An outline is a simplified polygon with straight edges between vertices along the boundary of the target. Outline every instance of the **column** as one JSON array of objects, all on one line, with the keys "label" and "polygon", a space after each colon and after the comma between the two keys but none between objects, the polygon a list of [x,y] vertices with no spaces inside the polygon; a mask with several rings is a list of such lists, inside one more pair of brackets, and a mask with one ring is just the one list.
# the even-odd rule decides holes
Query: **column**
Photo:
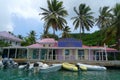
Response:
[{"label": "column", "polygon": [[9,59],[10,48],[8,48],[8,57]]},{"label": "column", "polygon": [[29,53],[29,49],[27,47],[27,59],[30,59]]},{"label": "column", "polygon": [[100,51],[98,52],[99,54],[99,62],[101,59]]},{"label": "column", "polygon": [[106,61],[108,60],[107,56],[106,47],[105,45],[105,48],[103,49],[105,49]]},{"label": "column", "polygon": [[102,52],[102,62],[104,60],[103,57],[104,56],[103,53],[103,49]]},{"label": "column", "polygon": [[78,49],[75,49],[75,60],[78,60]]},{"label": "column", "polygon": [[51,51],[52,56],[51,54],[52,61],[53,59],[53,49],[51,50],[52,52]]},{"label": "column", "polygon": [[40,48],[38,54],[39,52],[39,60],[41,60],[41,57],[40,59],[41,55],[40,54],[41,50]]},{"label": "column", "polygon": [[49,48],[47,51],[47,55],[46,53],[47,57],[47,60],[49,60]]},{"label": "column", "polygon": [[90,50],[89,48],[88,57],[89,62],[90,60]]},{"label": "column", "polygon": [[17,48],[15,48],[15,57],[16,59],[17,52]]},{"label": "column", "polygon": [[62,55],[64,61],[65,59],[65,49],[62,49]]},{"label": "column", "polygon": [[96,51],[94,54],[95,60],[96,62]]}]

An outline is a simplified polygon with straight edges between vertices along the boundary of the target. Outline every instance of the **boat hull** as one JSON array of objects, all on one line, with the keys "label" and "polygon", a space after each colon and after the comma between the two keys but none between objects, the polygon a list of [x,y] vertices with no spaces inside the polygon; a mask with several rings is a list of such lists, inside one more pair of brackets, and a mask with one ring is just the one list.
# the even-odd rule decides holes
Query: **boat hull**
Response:
[{"label": "boat hull", "polygon": [[88,71],[101,71],[106,70],[106,67],[103,66],[91,65],[79,63],[76,64],[80,66],[85,66],[86,67]]},{"label": "boat hull", "polygon": [[78,71],[77,65],[76,67],[74,64],[67,63],[63,63],[62,65],[63,69],[70,71]]},{"label": "boat hull", "polygon": [[44,73],[53,72],[60,70],[62,66],[61,64],[52,64],[51,66],[45,67],[40,67],[40,73]]}]

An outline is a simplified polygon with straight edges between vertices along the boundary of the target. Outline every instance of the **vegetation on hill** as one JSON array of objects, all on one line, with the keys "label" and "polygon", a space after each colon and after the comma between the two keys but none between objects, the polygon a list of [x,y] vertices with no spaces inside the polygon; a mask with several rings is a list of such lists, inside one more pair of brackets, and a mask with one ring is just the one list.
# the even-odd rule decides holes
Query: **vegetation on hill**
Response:
[{"label": "vegetation on hill", "polygon": [[[93,33],[82,33],[82,34],[81,38],[84,45],[93,46],[99,46],[101,41],[103,42],[105,35],[102,35],[102,37],[99,36],[101,36],[101,32],[99,31],[97,31]],[[79,39],[80,41],[80,34],[78,33],[72,33],[71,36],[73,38]],[[104,44],[111,45],[115,44],[115,39],[113,38],[108,42]]]}]

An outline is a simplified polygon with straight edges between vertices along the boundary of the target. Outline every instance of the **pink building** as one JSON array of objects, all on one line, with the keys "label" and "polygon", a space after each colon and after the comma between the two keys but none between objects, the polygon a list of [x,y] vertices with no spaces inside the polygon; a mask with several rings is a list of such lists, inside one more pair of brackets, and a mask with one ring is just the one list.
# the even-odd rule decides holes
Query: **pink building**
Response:
[{"label": "pink building", "polygon": [[36,43],[26,47],[5,47],[3,53],[4,54],[3,57],[9,57],[17,59],[21,59],[21,58],[29,60],[43,60],[54,61],[52,60],[59,61],[82,61],[80,60],[85,61],[83,60],[88,61],[95,61],[99,60],[100,61],[105,61],[103,60],[107,61],[108,59],[108,52],[117,52],[117,50],[112,48],[107,48],[106,46],[102,47],[98,46],[88,46],[82,45],[82,41],[71,38],[69,38],[61,39],[57,41],[52,38],[46,38],[44,39],[38,40]]}]

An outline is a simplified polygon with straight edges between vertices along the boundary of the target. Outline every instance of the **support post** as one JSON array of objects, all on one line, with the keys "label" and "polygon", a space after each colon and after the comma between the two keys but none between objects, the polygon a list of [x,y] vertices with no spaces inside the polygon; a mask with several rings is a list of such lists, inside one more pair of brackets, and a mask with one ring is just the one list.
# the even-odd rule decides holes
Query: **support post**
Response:
[{"label": "support post", "polygon": [[17,52],[17,48],[15,48],[15,60],[16,58]]}]

